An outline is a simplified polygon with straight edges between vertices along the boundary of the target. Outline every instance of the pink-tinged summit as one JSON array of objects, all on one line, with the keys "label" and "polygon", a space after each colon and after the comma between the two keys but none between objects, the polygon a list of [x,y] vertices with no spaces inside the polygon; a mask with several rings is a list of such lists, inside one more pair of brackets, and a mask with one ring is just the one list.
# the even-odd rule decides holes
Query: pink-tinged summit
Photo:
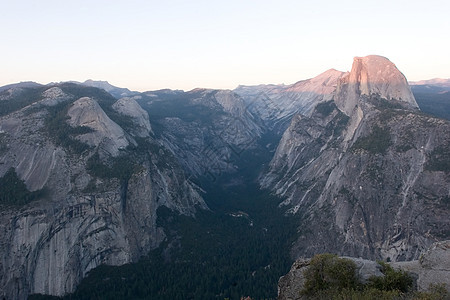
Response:
[{"label": "pink-tinged summit", "polygon": [[370,55],[365,57],[355,57],[351,71],[348,75],[342,78],[338,85],[336,93],[336,102],[341,109],[347,114],[351,113],[358,103],[360,97],[364,95],[368,96],[376,94],[387,100],[396,100],[411,108],[419,108],[405,77],[390,60],[384,57],[375,55]]}]

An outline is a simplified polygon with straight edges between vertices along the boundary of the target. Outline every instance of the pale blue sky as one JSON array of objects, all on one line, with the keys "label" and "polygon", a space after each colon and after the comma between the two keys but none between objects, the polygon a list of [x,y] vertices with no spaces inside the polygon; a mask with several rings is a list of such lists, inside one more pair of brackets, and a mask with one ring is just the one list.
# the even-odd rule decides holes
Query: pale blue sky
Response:
[{"label": "pale blue sky", "polygon": [[411,80],[429,79],[435,77],[450,78],[450,4],[446,1],[431,0],[427,1],[345,1],[291,1],[287,0],[269,1],[262,0],[256,1],[233,0],[223,1],[150,1],[132,0],[122,1],[0,0],[2,15],[0,19],[0,85],[29,80],[43,83],[72,80],[83,81],[87,79],[106,80],[115,85],[141,91],[165,88],[189,90],[198,87],[233,89],[239,84],[282,83],[288,84],[315,76],[328,69],[350,70],[354,56],[377,54],[388,57]]}]

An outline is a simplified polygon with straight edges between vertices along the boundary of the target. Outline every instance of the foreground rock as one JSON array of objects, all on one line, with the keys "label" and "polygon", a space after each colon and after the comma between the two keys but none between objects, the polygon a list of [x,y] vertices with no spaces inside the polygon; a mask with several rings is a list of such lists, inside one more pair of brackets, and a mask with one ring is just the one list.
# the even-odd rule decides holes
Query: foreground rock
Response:
[{"label": "foreground rock", "polygon": [[[433,244],[421,257],[420,260],[396,263],[391,264],[392,267],[408,272],[415,282],[414,286],[420,291],[427,291],[431,284],[443,284],[450,292],[450,241],[444,241]],[[278,300],[290,300],[301,299],[300,294],[304,287],[305,281],[304,273],[309,265],[310,259],[298,259],[292,266],[290,271],[284,276],[280,278],[278,285]],[[355,262],[357,267],[358,277],[363,284],[366,280],[372,276],[383,276],[380,266],[377,262],[358,258],[344,257]]]},{"label": "foreground rock", "polygon": [[427,290],[431,284],[437,284],[441,283],[445,284],[446,288],[450,291],[450,240],[434,243],[418,260],[406,262],[397,262],[390,264],[395,268],[403,270],[416,275],[417,277],[417,288],[420,290]]}]

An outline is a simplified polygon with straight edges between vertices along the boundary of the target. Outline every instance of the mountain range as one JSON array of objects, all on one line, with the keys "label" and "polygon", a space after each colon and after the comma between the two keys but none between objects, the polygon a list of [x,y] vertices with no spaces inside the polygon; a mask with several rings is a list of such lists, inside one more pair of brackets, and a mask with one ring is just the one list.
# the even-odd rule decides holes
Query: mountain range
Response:
[{"label": "mountain range", "polygon": [[[251,293],[256,297],[274,297],[277,278],[287,271],[292,260],[322,252],[373,259],[404,261],[417,259],[433,242],[449,239],[450,125],[448,114],[450,99],[445,81],[417,82],[410,86],[405,77],[388,58],[373,55],[355,58],[350,73],[331,69],[314,78],[287,85],[240,86],[233,90],[196,89],[191,91],[161,90],[141,93],[115,87],[103,81],[67,82],[42,85],[29,82],[0,87],[0,295],[8,299],[25,299],[31,294],[86,296],[90,282],[106,295],[109,291],[105,277],[116,286],[116,298],[122,291],[138,295],[150,287],[110,276],[126,271],[122,267],[106,273],[100,266],[139,266],[147,261],[160,275],[144,273],[157,282],[151,287],[161,300],[175,297],[163,283],[164,269],[176,274],[181,265],[199,269],[198,287],[210,278],[207,260],[219,265],[225,278],[204,287],[204,299],[209,287],[214,287],[214,296],[221,298]],[[235,259],[242,265],[240,271],[219,264]],[[217,253],[229,247],[239,249],[239,253],[228,250],[222,253],[223,262]],[[260,284],[268,289],[252,289]],[[186,287],[186,296],[193,292]]]}]

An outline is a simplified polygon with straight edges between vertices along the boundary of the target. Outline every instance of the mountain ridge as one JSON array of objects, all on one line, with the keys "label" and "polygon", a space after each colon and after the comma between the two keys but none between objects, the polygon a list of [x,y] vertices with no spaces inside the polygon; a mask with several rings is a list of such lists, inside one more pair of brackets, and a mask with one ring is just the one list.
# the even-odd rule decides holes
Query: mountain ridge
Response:
[{"label": "mountain ridge", "polygon": [[433,78],[433,79],[414,81],[410,81],[409,84],[412,85],[431,85],[443,87],[450,87],[450,79],[442,78]]},{"label": "mountain ridge", "polygon": [[[421,250],[429,246],[433,240],[449,235],[439,231],[447,226],[444,216],[448,210],[446,203],[448,171],[444,166],[433,168],[436,153],[447,147],[450,138],[448,134],[449,122],[420,114],[404,77],[398,70],[392,70],[394,89],[383,84],[381,89],[370,82],[371,74],[382,74],[386,69],[377,70],[377,66],[364,66],[364,59],[355,58],[351,73],[340,81],[333,101],[318,105],[311,116],[296,115],[282,137],[267,174],[260,178],[261,185],[286,198],[282,205],[286,205],[291,213],[298,214],[304,223],[299,229],[302,233],[292,250],[292,256],[297,257],[327,251],[358,257],[379,259],[406,260],[417,258]],[[428,205],[435,214],[427,214],[427,220],[421,217],[422,211],[418,208]],[[437,191],[431,191],[426,187],[434,178]],[[435,225],[434,233],[427,237],[425,228],[430,228]],[[388,61],[380,57],[376,61],[381,60],[383,67]],[[406,86],[398,90],[398,81]],[[423,199],[434,199],[425,204]],[[408,223],[407,220],[414,220],[415,224]]]}]

